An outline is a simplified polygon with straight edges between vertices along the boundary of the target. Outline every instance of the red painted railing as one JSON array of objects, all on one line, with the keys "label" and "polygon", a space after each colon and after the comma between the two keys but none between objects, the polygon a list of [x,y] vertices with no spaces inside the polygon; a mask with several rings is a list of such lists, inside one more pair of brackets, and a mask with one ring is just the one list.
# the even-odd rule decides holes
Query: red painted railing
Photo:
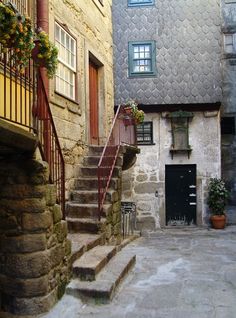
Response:
[{"label": "red painted railing", "polygon": [[122,106],[119,106],[116,113],[111,129],[108,139],[102,153],[98,166],[98,214],[99,220],[101,217],[104,203],[106,195],[112,176],[115,165],[119,152],[121,145],[136,145],[136,128],[132,114],[127,114]]}]

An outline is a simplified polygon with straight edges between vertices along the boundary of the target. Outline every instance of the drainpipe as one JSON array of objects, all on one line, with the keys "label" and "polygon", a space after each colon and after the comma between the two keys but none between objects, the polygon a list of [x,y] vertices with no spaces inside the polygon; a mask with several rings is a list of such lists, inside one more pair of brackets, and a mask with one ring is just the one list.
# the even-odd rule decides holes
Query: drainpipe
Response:
[{"label": "drainpipe", "polygon": [[[49,33],[49,0],[37,0],[37,28],[41,28],[42,29],[47,33]],[[47,95],[48,97],[49,95],[49,82],[48,78],[46,74],[46,70],[42,70],[41,72]]]}]

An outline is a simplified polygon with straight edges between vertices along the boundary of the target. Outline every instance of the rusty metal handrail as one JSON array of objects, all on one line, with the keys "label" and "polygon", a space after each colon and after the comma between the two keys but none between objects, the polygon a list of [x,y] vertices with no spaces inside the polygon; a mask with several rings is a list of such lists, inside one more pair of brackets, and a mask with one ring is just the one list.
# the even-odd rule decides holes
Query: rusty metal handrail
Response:
[{"label": "rusty metal handrail", "polygon": [[136,145],[136,128],[133,116],[130,114],[125,113],[124,107],[120,105],[118,108],[113,121],[109,136],[103,150],[98,166],[98,217],[100,221],[102,212],[105,199],[109,186],[111,180],[117,157],[118,157],[119,152],[121,144],[132,145]]},{"label": "rusty metal handrail", "polygon": [[39,140],[39,148],[43,159],[48,162],[49,166],[50,176],[50,181],[56,185],[57,193],[57,203],[61,205],[63,216],[65,219],[65,165],[63,156],[52,115],[47,95],[43,81],[41,73],[41,69],[39,68],[38,76],[37,97],[37,110],[34,114],[34,118],[36,119],[36,128]]}]

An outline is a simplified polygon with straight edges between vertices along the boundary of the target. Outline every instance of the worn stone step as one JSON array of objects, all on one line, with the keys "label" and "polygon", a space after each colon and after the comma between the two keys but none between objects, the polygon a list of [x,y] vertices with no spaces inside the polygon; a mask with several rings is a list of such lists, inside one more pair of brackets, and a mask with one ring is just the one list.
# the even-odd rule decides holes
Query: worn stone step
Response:
[{"label": "worn stone step", "polygon": [[116,247],[114,246],[96,246],[89,251],[82,255],[81,258],[74,262],[73,267],[72,265],[73,272],[73,276],[79,278],[84,281],[94,281],[96,276],[101,270],[109,261],[116,253]]},{"label": "worn stone step", "polygon": [[[89,203],[90,204],[86,204],[75,202],[71,202],[71,201],[66,204],[66,214],[68,217],[75,218],[98,218],[98,205],[97,203],[93,204]],[[112,205],[110,204],[104,204],[103,207],[102,216],[106,216],[110,214],[112,210]]]},{"label": "worn stone step", "polygon": [[[93,190],[97,190],[98,188],[98,180],[97,176],[95,177],[83,177],[76,179],[75,180],[75,189],[78,190],[88,190],[86,189]],[[112,178],[109,186],[112,189],[117,190],[119,186],[119,182],[120,182],[118,178]]]},{"label": "worn stone step", "polygon": [[96,234],[105,232],[105,227],[106,219],[102,218],[101,221],[96,220],[98,219],[84,218],[70,218],[68,217],[67,219],[68,229],[70,233],[91,233]]},{"label": "worn stone step", "polygon": [[[98,192],[97,190],[93,191],[81,190],[71,191],[71,200],[75,202],[88,204],[89,203],[97,203],[98,201]],[[106,193],[105,202],[114,202],[118,200],[118,192],[116,191],[112,191],[112,190]]]},{"label": "worn stone step", "polygon": [[136,260],[136,256],[129,253],[125,251],[121,251],[114,256],[110,261],[97,276],[95,281],[90,282],[82,281],[78,279],[73,279],[67,287],[65,292],[76,297],[81,297],[85,301],[89,301],[94,299],[96,303],[97,301],[105,303],[112,299],[117,288],[126,275],[131,269],[134,265]]},{"label": "worn stone step", "polygon": [[[87,177],[91,176],[93,177],[97,176],[98,172],[98,167],[96,166],[81,166],[80,169],[80,175],[84,177]],[[120,174],[121,169],[122,168],[115,166],[113,170],[112,178],[113,177],[118,177]],[[110,168],[102,168],[102,173],[106,175],[109,175],[110,172]]]},{"label": "worn stone step", "polygon": [[103,234],[97,234],[81,233],[77,233],[71,234],[73,233],[68,233],[68,238],[71,242],[71,254],[70,263],[71,265],[80,257],[87,251],[88,251],[98,245],[103,245],[105,241],[105,238]]},{"label": "worn stone step", "polygon": [[[102,156],[89,155],[91,156],[85,156],[84,159],[84,165],[87,166],[95,165],[97,166],[101,157]],[[116,165],[118,166],[122,166],[123,162],[123,158],[120,156],[118,156],[116,160]],[[107,162],[110,166],[112,164],[114,159],[112,158],[114,157],[106,157]]]},{"label": "worn stone step", "polygon": [[101,155],[104,148],[104,146],[99,146],[93,145],[95,146],[89,146],[89,150],[88,155]]}]

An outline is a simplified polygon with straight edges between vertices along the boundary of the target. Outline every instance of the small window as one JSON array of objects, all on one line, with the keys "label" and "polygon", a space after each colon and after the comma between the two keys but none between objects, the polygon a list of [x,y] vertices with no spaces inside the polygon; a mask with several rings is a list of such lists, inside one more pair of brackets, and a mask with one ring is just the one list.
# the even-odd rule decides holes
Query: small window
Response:
[{"label": "small window", "polygon": [[143,6],[152,5],[154,4],[154,0],[128,0],[128,6]]},{"label": "small window", "polygon": [[130,42],[129,45],[129,76],[151,76],[155,75],[155,44],[154,40],[149,42]]},{"label": "small window", "polygon": [[236,33],[232,34],[225,34],[224,37],[224,47],[225,53],[232,54],[232,53],[236,53]]},{"label": "small window", "polygon": [[235,133],[235,121],[234,117],[222,117],[221,120],[221,134],[230,134],[234,135]]},{"label": "small window", "polygon": [[58,66],[56,76],[56,92],[57,92],[75,101],[75,90],[76,68],[76,40],[64,29],[57,23],[55,23],[55,43],[59,50],[58,57]]},{"label": "small window", "polygon": [[144,122],[141,124],[137,125],[137,143],[140,145],[148,145],[153,144],[153,123],[151,122]]}]

